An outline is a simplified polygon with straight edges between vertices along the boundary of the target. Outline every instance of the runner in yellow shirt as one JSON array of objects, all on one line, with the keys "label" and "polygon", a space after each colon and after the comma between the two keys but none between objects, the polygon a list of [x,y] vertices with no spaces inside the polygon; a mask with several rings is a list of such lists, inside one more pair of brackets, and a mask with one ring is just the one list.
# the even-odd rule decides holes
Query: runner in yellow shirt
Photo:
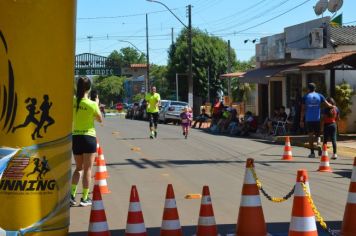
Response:
[{"label": "runner in yellow shirt", "polygon": [[90,206],[92,202],[88,195],[89,195],[89,189],[91,177],[92,176],[91,171],[96,154],[96,147],[97,145],[94,121],[102,122],[102,117],[99,108],[99,100],[97,96],[95,101],[91,101],[88,96],[92,82],[86,77],[79,77],[77,84],[76,96],[73,102],[73,121],[72,144],[72,148],[76,165],[75,169],[72,176],[71,196],[70,203],[71,206],[76,205],[76,201],[75,199],[77,191],[77,187],[81,174],[79,173],[83,172],[83,196],[80,202],[80,206]]},{"label": "runner in yellow shirt", "polygon": [[160,93],[159,95],[156,91],[156,87],[154,86],[151,87],[151,92],[146,95],[145,99],[147,102],[147,112],[149,120],[150,134],[150,138],[152,139],[155,137],[157,137],[157,131],[158,115],[160,103]]}]

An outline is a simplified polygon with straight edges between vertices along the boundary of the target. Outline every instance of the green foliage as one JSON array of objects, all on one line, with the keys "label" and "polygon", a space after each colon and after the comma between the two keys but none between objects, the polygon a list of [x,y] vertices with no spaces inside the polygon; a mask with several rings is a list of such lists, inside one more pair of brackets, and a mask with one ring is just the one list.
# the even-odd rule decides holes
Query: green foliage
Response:
[{"label": "green foliage", "polygon": [[348,114],[352,112],[351,108],[352,102],[352,98],[355,94],[354,90],[351,88],[350,84],[349,84],[344,81],[342,83],[336,86],[335,87],[335,99],[336,105],[339,109],[340,111],[340,118],[344,118],[347,117]]},{"label": "green foliage", "polygon": [[121,67],[129,66],[131,64],[135,64],[146,63],[146,59],[145,55],[134,48],[130,47],[124,47],[126,48],[121,48],[119,53],[117,50],[115,50],[107,57],[110,59],[120,66]]},{"label": "green foliage", "polygon": [[161,99],[168,99],[168,97],[175,91],[171,91],[173,90],[169,88],[169,82],[167,79],[167,66],[151,65],[150,70],[150,77],[152,81],[151,82],[152,85],[156,86],[158,93],[160,93]]},{"label": "green foliage", "polygon": [[[210,76],[210,93],[213,98],[219,90],[223,89],[223,81],[218,77],[222,74],[226,73],[228,62],[227,53],[228,47],[227,43],[220,38],[210,35],[197,29],[193,29],[192,45],[193,49],[193,68],[194,94],[202,97],[206,97],[208,92],[208,73]],[[188,59],[187,30],[183,28],[175,44],[170,47],[169,54],[167,77],[170,79],[170,84],[174,85],[175,76],[176,72],[180,74],[187,73],[189,66]],[[180,79],[183,83],[179,84],[180,97],[186,98],[182,100],[187,100],[187,79]],[[236,56],[233,50],[231,50],[231,58],[233,65],[236,60]]]},{"label": "green foliage", "polygon": [[113,103],[117,103],[120,98],[124,97],[124,91],[123,84],[126,78],[124,77],[111,76],[109,77],[104,77],[98,76],[100,77],[95,77],[93,80],[93,89],[97,90],[99,95],[100,102],[109,105]]},{"label": "green foliage", "polygon": [[134,95],[132,99],[134,103],[135,102],[139,102],[143,99],[145,98],[145,94],[143,93],[139,93],[135,95]]}]

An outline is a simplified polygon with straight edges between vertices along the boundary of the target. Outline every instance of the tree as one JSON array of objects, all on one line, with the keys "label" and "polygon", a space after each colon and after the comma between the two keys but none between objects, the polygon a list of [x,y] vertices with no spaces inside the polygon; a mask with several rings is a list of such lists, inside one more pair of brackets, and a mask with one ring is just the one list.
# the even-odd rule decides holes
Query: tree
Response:
[{"label": "tree", "polygon": [[[219,90],[223,90],[223,81],[218,77],[222,74],[226,73],[228,62],[227,52],[228,48],[227,42],[223,41],[220,37],[211,36],[207,33],[197,29],[193,29],[192,48],[193,46],[193,63],[192,67],[193,73],[194,95],[206,98],[208,93],[208,85],[209,84],[211,96],[215,96]],[[176,73],[186,73],[188,70],[188,59],[187,30],[183,29],[177,39],[176,43],[169,48],[167,79],[169,77],[171,86],[175,84],[172,80],[174,79]],[[187,83],[180,83],[179,89],[180,91],[180,97],[184,98],[183,100],[187,101]],[[231,51],[231,59],[234,65],[236,58],[235,52]],[[208,75],[209,73],[210,81],[208,82]]]},{"label": "tree", "polygon": [[167,79],[167,68],[166,66],[156,65],[151,65],[150,70],[150,75],[152,80],[152,85],[156,86],[157,90],[160,94],[162,99],[176,99],[174,94],[174,98],[171,96],[175,93],[174,92],[173,90],[169,88],[169,82]]},{"label": "tree", "polygon": [[124,77],[119,77],[115,76],[105,77],[98,76],[100,77],[95,77],[93,80],[93,89],[98,91],[99,96],[101,103],[107,104],[107,105],[118,102],[120,100],[124,97],[124,90],[123,86],[124,82],[127,79]]},{"label": "tree", "polygon": [[[255,90],[256,85],[254,84],[245,83],[241,83],[238,78],[233,78],[231,82],[232,97],[234,101],[238,101],[243,102],[247,101],[248,98],[252,91]],[[236,61],[236,64],[233,65],[234,71],[237,71],[244,72],[251,69],[255,67],[255,57],[251,57],[249,61]]]},{"label": "tree", "polygon": [[124,47],[126,48],[121,48],[119,53],[117,50],[114,50],[108,57],[108,58],[116,63],[121,67],[126,67],[130,65],[131,64],[137,64],[146,63],[146,55],[140,52],[136,49],[131,47]]}]

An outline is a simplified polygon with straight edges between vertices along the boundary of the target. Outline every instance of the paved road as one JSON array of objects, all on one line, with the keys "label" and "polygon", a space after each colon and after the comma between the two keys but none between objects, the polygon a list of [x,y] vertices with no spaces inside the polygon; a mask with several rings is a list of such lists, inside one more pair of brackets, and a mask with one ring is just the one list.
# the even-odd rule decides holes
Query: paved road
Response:
[{"label": "paved road", "polygon": [[[283,146],[259,140],[214,135],[198,130],[193,130],[187,140],[183,138],[180,127],[172,125],[159,125],[158,138],[153,140],[148,139],[148,126],[146,122],[115,117],[106,119],[104,125],[97,127],[99,142],[103,149],[109,174],[108,185],[111,193],[103,196],[109,226],[114,235],[123,235],[126,223],[130,189],[133,184],[137,185],[146,226],[149,230],[150,235],[159,235],[159,228],[161,224],[165,193],[167,184],[173,184],[181,223],[185,230],[186,235],[191,235],[195,230],[199,214],[200,200],[195,198],[190,200],[183,198],[189,193],[201,193],[203,185],[209,185],[211,194],[216,221],[222,234],[233,233],[236,225],[240,200],[242,184],[245,170],[245,161],[249,156],[255,159],[257,173],[267,192],[273,196],[283,196],[288,193],[295,183],[297,169],[303,168],[308,170],[312,196],[323,217],[337,227],[342,219],[347,197],[353,159],[343,158],[330,162],[335,173],[324,173],[316,172],[319,166],[319,159],[306,159],[308,152],[305,148],[293,147],[294,161],[290,162],[281,161]],[[292,199],[283,203],[273,203],[261,196],[265,219],[268,224],[269,232],[282,234],[273,235],[281,235],[288,230],[292,206]],[[70,231],[71,235],[85,235],[89,222],[90,207],[85,208],[75,207],[71,209],[71,220]]]}]

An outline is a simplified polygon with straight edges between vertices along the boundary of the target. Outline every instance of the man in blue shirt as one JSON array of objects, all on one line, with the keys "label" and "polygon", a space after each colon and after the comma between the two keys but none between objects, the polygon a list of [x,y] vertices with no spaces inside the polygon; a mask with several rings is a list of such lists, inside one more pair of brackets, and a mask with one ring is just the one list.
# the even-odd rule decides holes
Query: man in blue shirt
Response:
[{"label": "man in blue shirt", "polygon": [[321,105],[324,104],[328,107],[333,107],[333,105],[327,102],[325,98],[322,94],[315,92],[317,86],[313,83],[308,83],[308,93],[303,97],[302,102],[300,126],[303,127],[305,126],[309,136],[309,147],[311,152],[308,158],[315,158],[314,147],[314,140],[319,137],[320,133],[320,129]]}]

